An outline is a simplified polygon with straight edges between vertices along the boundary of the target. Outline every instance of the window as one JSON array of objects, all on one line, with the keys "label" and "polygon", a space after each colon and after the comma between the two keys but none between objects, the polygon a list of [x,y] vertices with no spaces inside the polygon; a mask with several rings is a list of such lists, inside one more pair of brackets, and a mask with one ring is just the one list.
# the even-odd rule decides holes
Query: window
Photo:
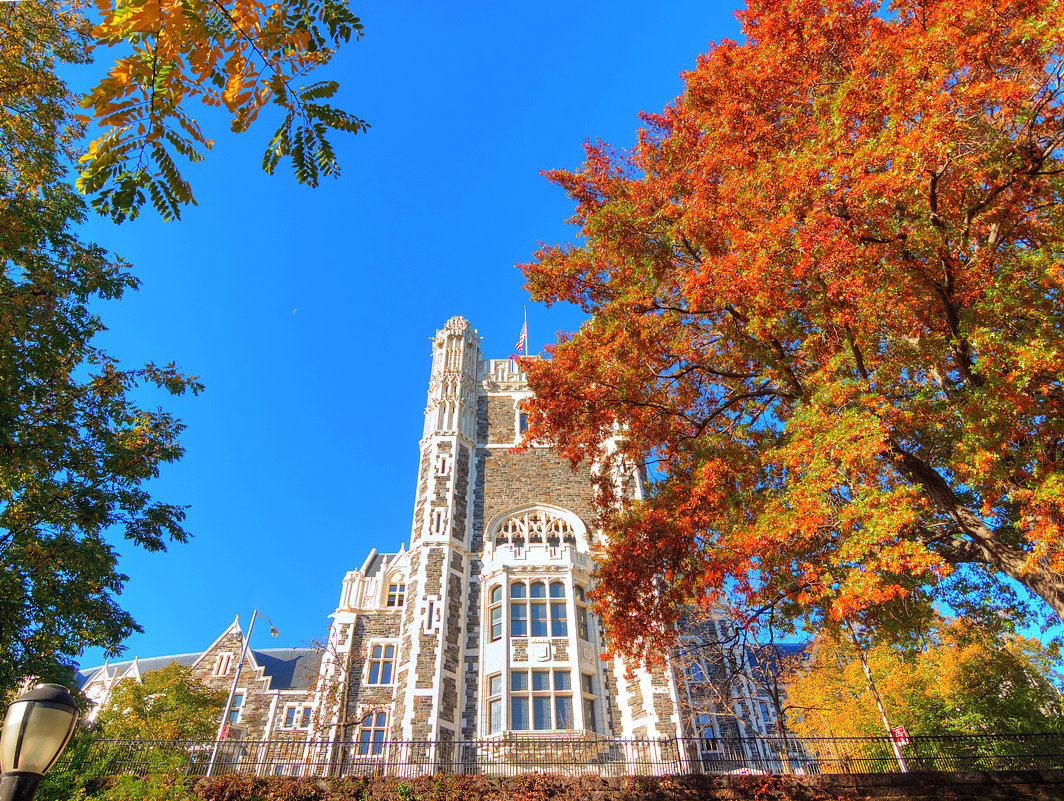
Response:
[{"label": "window", "polygon": [[305,704],[288,704],[285,708],[283,728],[290,729],[296,728],[301,729],[306,729],[309,727],[313,706]]},{"label": "window", "polygon": [[535,599],[546,599],[546,586],[544,582],[532,582],[529,588],[529,593],[532,600],[529,604],[530,635],[536,637],[547,637],[547,603]]},{"label": "window", "polygon": [[594,676],[590,674],[582,674],[581,679],[582,685],[584,726],[587,731],[597,732],[596,713],[596,698],[594,690]]},{"label": "window", "polygon": [[552,637],[567,637],[568,633],[564,585],[560,582],[551,582],[549,589],[550,599],[550,629]]},{"label": "window", "polygon": [[760,714],[763,722],[767,724],[772,723],[772,716],[768,704],[763,701],[759,701]]},{"label": "window", "polygon": [[[706,683],[706,675],[704,667],[700,661],[696,659],[692,659],[685,667],[686,677],[689,685],[698,685]],[[692,690],[696,690],[696,687],[692,687]]]},{"label": "window", "polygon": [[367,685],[391,685],[395,659],[395,645],[387,645],[377,644],[372,646],[370,655]]},{"label": "window", "polygon": [[232,661],[233,653],[220,653],[216,658],[212,671],[212,675],[218,677],[223,677],[228,675]]},{"label": "window", "polygon": [[581,640],[590,642],[590,632],[588,622],[588,612],[586,606],[585,593],[583,588],[578,585],[574,585],[574,594],[578,635]]},{"label": "window", "polygon": [[527,587],[523,582],[516,582],[510,585],[510,602],[511,624],[510,633],[512,637],[526,637],[528,632],[527,624],[528,620]]},{"label": "window", "polygon": [[427,604],[424,631],[429,632],[435,631],[438,627],[439,619],[439,607],[437,603],[438,599],[429,599]]},{"label": "window", "polygon": [[503,591],[500,585],[491,588],[489,597],[491,606],[489,610],[490,628],[490,635],[492,642],[501,639],[502,635],[502,595]]},{"label": "window", "polygon": [[488,678],[488,706],[489,732],[493,734],[501,732],[504,728],[503,717],[502,680],[501,674],[496,674]]},{"label": "window", "polygon": [[535,669],[511,671],[511,729],[516,730],[534,730],[573,729],[573,721],[571,673],[568,669],[540,670]]},{"label": "window", "polygon": [[568,637],[567,605],[565,599],[565,587],[562,582],[554,581],[549,584],[549,601],[547,583],[543,581],[515,581],[510,586],[510,636],[515,637]]},{"label": "window", "polygon": [[432,528],[433,532],[437,534],[442,533],[443,529],[443,524],[444,514],[442,510],[438,510],[434,512]]},{"label": "window", "polygon": [[229,721],[231,723],[238,723],[240,719],[242,709],[245,697],[243,692],[237,692],[233,697],[232,703],[230,708]]},{"label": "window", "polygon": [[405,600],[405,595],[406,587],[404,583],[390,583],[386,603],[387,607],[403,607]]},{"label": "window", "polygon": [[518,418],[518,432],[521,436],[527,431],[528,427],[528,414],[524,412],[520,412]]},{"label": "window", "polygon": [[357,754],[361,756],[383,754],[386,734],[387,713],[382,711],[367,713],[361,723],[358,739],[356,744]]},{"label": "window", "polygon": [[703,755],[720,751],[711,715],[707,713],[695,713],[693,720],[696,736],[699,740],[699,748]]},{"label": "window", "polygon": [[515,548],[523,547],[527,544],[546,544],[556,548],[563,543],[576,547],[576,530],[570,522],[563,517],[544,510],[531,510],[507,519],[495,526],[491,538],[497,546],[508,544]]}]

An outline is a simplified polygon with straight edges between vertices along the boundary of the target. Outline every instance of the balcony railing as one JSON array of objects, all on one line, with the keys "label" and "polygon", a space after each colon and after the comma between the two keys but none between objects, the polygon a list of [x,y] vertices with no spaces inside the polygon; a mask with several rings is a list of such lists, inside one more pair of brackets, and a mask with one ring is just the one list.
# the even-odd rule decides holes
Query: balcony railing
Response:
[{"label": "balcony railing", "polygon": [[[247,773],[256,775],[321,777],[378,776],[411,777],[440,773],[508,776],[528,773],[612,777],[635,775],[741,774],[818,774],[899,772],[900,767],[888,738],[751,738],[739,739],[681,738],[624,740],[584,736],[563,738],[509,737],[486,740],[363,742],[273,740],[230,740],[221,742],[213,773]],[[1064,734],[988,735],[970,736],[912,736],[900,750],[909,771],[983,771],[1064,769]],[[95,740],[88,757],[98,774],[145,773],[170,770],[189,776],[205,774],[214,741]]]}]

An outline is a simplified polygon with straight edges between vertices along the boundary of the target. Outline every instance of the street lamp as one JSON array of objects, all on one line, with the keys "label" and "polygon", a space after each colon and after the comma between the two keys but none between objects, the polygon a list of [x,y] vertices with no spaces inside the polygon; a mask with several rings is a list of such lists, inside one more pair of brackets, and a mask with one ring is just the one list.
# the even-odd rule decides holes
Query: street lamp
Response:
[{"label": "street lamp", "polygon": [[79,716],[79,710],[66,687],[55,684],[41,684],[19,697],[9,706],[0,731],[0,801],[31,801],[44,775],[53,765],[71,737]]},{"label": "street lamp", "polygon": [[[249,645],[252,632],[256,618],[260,617],[270,622],[270,634],[274,637],[279,636],[279,631],[269,618],[255,610],[252,615],[247,634],[244,640],[238,661],[236,670],[216,736],[205,775],[209,777],[213,774],[219,748],[231,711],[232,705],[238,685],[242,667]],[[0,801],[6,801],[1,797]]]}]

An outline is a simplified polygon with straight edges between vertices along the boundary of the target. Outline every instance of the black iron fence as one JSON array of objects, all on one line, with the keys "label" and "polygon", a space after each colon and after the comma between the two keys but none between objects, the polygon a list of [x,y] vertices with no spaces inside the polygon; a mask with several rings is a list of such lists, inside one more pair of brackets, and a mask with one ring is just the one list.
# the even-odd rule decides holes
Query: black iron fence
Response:
[{"label": "black iron fence", "polygon": [[[560,775],[613,777],[630,775],[739,774],[818,774],[899,772],[902,768],[888,737],[844,738],[761,737],[740,739],[683,738],[619,740],[588,735],[569,737],[514,736],[472,741],[435,741],[357,742],[278,740],[230,740],[221,742],[213,767],[209,766],[214,741],[95,741],[87,757],[97,775],[173,771],[189,776],[230,773],[246,773],[270,776],[380,776],[411,777],[437,773],[507,775],[543,772]],[[1033,770],[1064,769],[1064,734],[1031,734],[1025,735],[913,736],[899,749],[908,771]]]}]

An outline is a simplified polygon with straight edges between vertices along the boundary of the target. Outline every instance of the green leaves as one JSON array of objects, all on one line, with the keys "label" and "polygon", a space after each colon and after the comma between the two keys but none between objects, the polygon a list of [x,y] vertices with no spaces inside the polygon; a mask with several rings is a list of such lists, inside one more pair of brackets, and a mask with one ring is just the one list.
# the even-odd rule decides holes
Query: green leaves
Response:
[{"label": "green leaves", "polygon": [[213,737],[226,699],[226,692],[222,690],[211,690],[194,679],[190,669],[174,662],[162,669],[145,673],[140,679],[125,679],[115,686],[97,717],[98,737],[108,739],[181,740]]},{"label": "green leaves", "polygon": [[365,132],[369,127],[365,122],[343,111],[324,104],[305,102],[314,99],[331,98],[339,86],[334,82],[323,82],[310,87],[300,94],[302,114],[309,124],[296,125],[297,115],[293,112],[289,113],[269,144],[264,154],[262,166],[266,174],[272,174],[283,157],[289,157],[298,182],[317,187],[320,175],[339,175],[339,167],[334,150],[327,137],[330,129],[353,133]]},{"label": "green leaves", "polygon": [[0,177],[0,507],[0,691],[11,689],[27,675],[68,680],[72,659],[90,644],[115,651],[137,625],[116,601],[127,578],[117,571],[117,556],[105,537],[122,537],[135,546],[161,552],[171,542],[185,542],[184,507],[154,501],[141,485],[183,454],[178,438],[184,426],[164,410],[140,408],[130,397],[136,386],[154,386],[173,394],[199,391],[203,386],[171,365],[124,369],[92,342],[104,325],[86,306],[95,297],[117,298],[137,283],[123,264],[97,246],[81,242],[70,228],[84,218],[85,206],[71,188],[61,185],[44,186],[38,195],[15,191]]}]

